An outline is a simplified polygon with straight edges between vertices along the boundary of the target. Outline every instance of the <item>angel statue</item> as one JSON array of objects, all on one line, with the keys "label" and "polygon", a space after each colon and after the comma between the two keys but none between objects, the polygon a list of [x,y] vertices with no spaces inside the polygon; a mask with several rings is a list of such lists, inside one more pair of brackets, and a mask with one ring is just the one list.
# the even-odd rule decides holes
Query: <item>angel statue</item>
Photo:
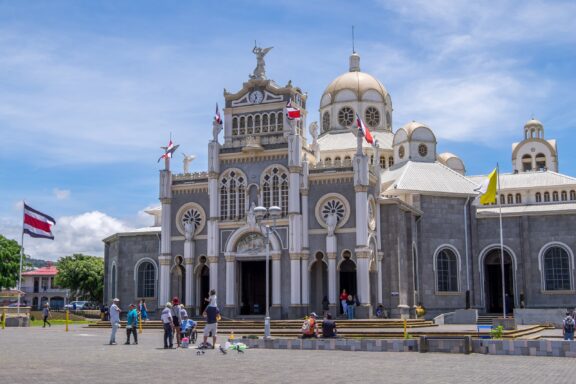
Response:
[{"label": "angel statue", "polygon": [[325,217],[325,221],[327,226],[328,232],[328,236],[334,236],[334,234],[338,221],[338,219],[336,213],[332,212],[331,212]]},{"label": "angel statue", "polygon": [[315,121],[309,125],[309,132],[313,139],[313,143],[317,142],[319,127],[317,122]]},{"label": "angel statue", "polygon": [[187,240],[189,241],[193,239],[193,236],[195,232],[196,226],[197,225],[193,222],[191,221],[187,221],[184,223],[185,235],[185,240]]},{"label": "angel statue", "polygon": [[186,155],[184,152],[183,154],[183,158],[184,156],[183,163],[183,171],[186,175],[187,174],[189,173],[189,169],[190,163],[197,157],[194,155]]},{"label": "angel statue", "polygon": [[256,55],[257,61],[257,65],[253,72],[250,76],[251,79],[266,79],[265,72],[265,64],[264,57],[273,47],[264,48],[258,47],[255,45],[252,52]]}]

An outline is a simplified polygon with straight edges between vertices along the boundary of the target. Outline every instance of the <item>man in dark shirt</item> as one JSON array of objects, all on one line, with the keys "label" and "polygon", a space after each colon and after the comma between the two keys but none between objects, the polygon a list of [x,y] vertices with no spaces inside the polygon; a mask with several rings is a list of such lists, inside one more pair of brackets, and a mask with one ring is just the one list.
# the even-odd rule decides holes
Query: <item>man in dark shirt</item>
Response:
[{"label": "man in dark shirt", "polygon": [[212,348],[216,348],[215,347],[217,336],[217,330],[218,322],[220,315],[218,308],[213,306],[208,306],[202,316],[206,317],[206,324],[204,330],[203,341],[203,345],[207,347],[207,340],[209,336],[212,336],[213,341]]},{"label": "man in dark shirt", "polygon": [[323,338],[329,338],[336,337],[337,330],[336,329],[336,324],[334,320],[332,320],[332,317],[330,313],[326,313],[326,315],[324,319],[322,324],[322,328]]}]

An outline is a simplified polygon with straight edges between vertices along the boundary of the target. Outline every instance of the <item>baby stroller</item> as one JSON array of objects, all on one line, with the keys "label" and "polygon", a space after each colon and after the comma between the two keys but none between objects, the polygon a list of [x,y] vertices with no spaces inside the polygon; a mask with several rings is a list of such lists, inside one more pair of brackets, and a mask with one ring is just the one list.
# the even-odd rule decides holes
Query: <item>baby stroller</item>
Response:
[{"label": "baby stroller", "polygon": [[196,343],[198,334],[197,329],[197,324],[194,320],[188,319],[186,319],[182,321],[181,328],[181,336],[182,338],[187,337],[189,340],[189,344],[192,345]]}]

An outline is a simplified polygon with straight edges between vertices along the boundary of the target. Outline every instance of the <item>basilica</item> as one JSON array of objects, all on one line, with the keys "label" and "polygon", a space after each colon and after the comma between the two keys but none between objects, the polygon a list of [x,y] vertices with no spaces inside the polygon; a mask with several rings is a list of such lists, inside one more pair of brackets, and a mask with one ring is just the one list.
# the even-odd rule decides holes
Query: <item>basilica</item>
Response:
[{"label": "basilica", "polygon": [[[307,93],[289,82],[283,86],[266,77],[264,57],[270,49],[254,48],[258,64],[245,83],[235,92],[224,91],[223,121],[215,119],[208,147],[208,171],[191,173],[185,161],[183,173],[172,172],[169,156],[159,175],[159,208],[148,211],[155,219],[154,226],[116,234],[105,239],[105,302],[117,297],[126,304],[143,298],[152,312],[177,295],[193,315],[201,314],[210,289],[216,289],[218,305],[226,318],[242,318],[265,315],[267,303],[271,319],[295,319],[313,311],[321,313],[326,299],[333,314],[340,312],[339,297],[343,289],[357,297],[357,318],[371,318],[380,304],[391,318],[414,317],[417,304],[427,308],[427,317],[464,308],[476,308],[482,313],[501,313],[505,304],[510,309],[575,307],[575,276],[576,178],[560,174],[556,141],[546,138],[543,124],[534,118],[519,126],[519,142],[512,144],[512,173],[501,174],[497,205],[479,206],[476,190],[487,176],[467,176],[464,162],[454,153],[438,153],[435,132],[423,123],[411,121],[394,131],[392,98],[381,81],[361,70],[359,54],[351,53],[348,70],[329,83],[321,97],[318,119],[308,125]],[[374,139],[370,145],[358,131],[357,116],[363,120]],[[291,120],[286,115],[287,103],[300,111],[300,118]],[[503,256],[500,245],[500,210],[502,215]]]}]

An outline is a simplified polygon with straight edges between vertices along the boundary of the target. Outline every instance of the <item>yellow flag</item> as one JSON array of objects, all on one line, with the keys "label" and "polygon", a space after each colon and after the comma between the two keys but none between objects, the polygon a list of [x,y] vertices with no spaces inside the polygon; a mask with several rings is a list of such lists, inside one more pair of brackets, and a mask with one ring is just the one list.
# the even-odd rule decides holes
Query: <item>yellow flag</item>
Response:
[{"label": "yellow flag", "polygon": [[488,205],[486,204],[496,203],[497,193],[497,168],[495,168],[488,177],[483,183],[477,190],[480,194],[479,202],[483,205]]}]

